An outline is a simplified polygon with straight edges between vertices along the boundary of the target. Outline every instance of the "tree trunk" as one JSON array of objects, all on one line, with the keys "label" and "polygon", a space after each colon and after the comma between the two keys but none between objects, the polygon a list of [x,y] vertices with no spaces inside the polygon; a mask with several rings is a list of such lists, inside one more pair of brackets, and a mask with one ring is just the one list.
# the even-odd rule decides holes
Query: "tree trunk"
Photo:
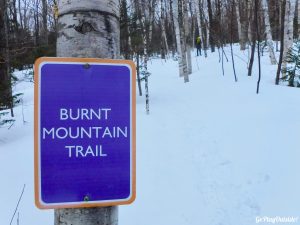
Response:
[{"label": "tree trunk", "polygon": [[178,55],[179,69],[179,73],[180,77],[185,77],[185,79],[188,79],[187,64],[186,54],[184,44],[184,35],[182,31],[183,31],[183,24],[181,25],[182,19],[183,21],[182,14],[182,5],[180,4],[181,0],[174,0],[173,2],[173,6],[174,14],[173,12],[174,19],[173,17],[175,30],[176,35],[176,39]]},{"label": "tree trunk", "polygon": [[272,65],[276,65],[277,63],[274,51],[273,39],[272,36],[270,23],[269,14],[268,5],[267,0],[263,0],[264,13],[265,23],[265,28],[267,43],[269,50],[269,54],[270,60]]},{"label": "tree trunk", "polygon": [[240,12],[241,28],[240,44],[240,49],[242,50],[246,50],[246,46],[248,39],[248,32],[249,22],[248,13],[249,15],[248,8],[248,4],[250,0],[247,1],[243,0],[239,0],[239,5],[240,5],[239,9],[241,13]]},{"label": "tree trunk", "polygon": [[[74,0],[65,1],[61,0],[58,4],[59,20],[57,44],[57,56],[62,57],[77,57],[108,58],[119,59],[120,49],[120,39],[119,34],[120,30],[119,23],[119,17],[118,0],[92,0],[88,1]],[[90,208],[68,209],[59,209],[55,210],[55,225],[118,225],[118,208],[116,207]]]},{"label": "tree trunk", "polygon": [[254,5],[254,22],[256,29],[257,48],[257,52],[258,68],[258,75],[257,88],[256,93],[259,94],[260,83],[261,79],[261,66],[260,53],[260,49],[259,45],[260,41],[259,24],[258,20],[259,6],[259,0],[255,0]]},{"label": "tree trunk", "polygon": [[215,40],[214,36],[214,34],[215,36],[214,31],[215,28],[214,23],[215,25],[212,12],[211,0],[207,0],[208,13],[209,19],[209,34],[210,32],[209,38],[209,42],[211,49],[212,52],[215,52]]},{"label": "tree trunk", "polygon": [[238,35],[239,39],[240,47],[241,50],[245,50],[245,43],[242,39],[242,26],[240,14],[240,7],[239,0],[235,0],[235,9],[237,18],[238,28]]},{"label": "tree trunk", "polygon": [[67,209],[63,209],[55,210],[55,225],[117,225],[118,223],[118,208],[116,207],[105,207],[101,208],[86,208],[72,209],[74,208]]},{"label": "tree trunk", "polygon": [[21,0],[18,0],[18,9],[19,13],[20,23],[21,29],[24,29],[23,21],[23,17],[21,9]]},{"label": "tree trunk", "polygon": [[205,14],[203,8],[203,1],[201,0],[199,0],[200,19],[201,26],[204,25],[203,31],[202,34],[202,42],[203,46],[204,56],[207,57],[207,50],[209,45],[209,41],[207,40],[209,40],[208,35],[209,30],[205,20]]},{"label": "tree trunk", "polygon": [[120,17],[121,29],[120,31],[123,38],[122,39],[120,45],[121,43],[121,51],[124,56],[125,59],[130,59],[131,57],[130,39],[129,26],[129,22],[127,6],[127,2],[126,0],[122,0],[120,4],[120,10],[121,14]]},{"label": "tree trunk", "polygon": [[[191,37],[192,35],[189,28],[189,22],[188,11],[187,2],[185,1],[182,2],[183,6],[183,17],[184,27],[184,31],[186,46],[187,62],[187,66],[188,74],[192,74],[192,68],[191,51],[191,41],[192,43]],[[185,82],[188,82],[188,79],[185,79]]]},{"label": "tree trunk", "polygon": [[118,0],[92,0],[88,1],[74,0],[70,0],[66,1],[60,1],[58,6],[59,16],[58,27],[59,27],[57,43],[57,56],[76,57],[85,57],[108,58],[117,59],[120,55],[120,36]]},{"label": "tree trunk", "polygon": [[285,19],[284,24],[284,46],[283,55],[282,72],[282,76],[285,77],[286,75],[287,63],[287,59],[286,59],[289,49],[292,47],[293,43],[293,21],[295,9],[295,0],[287,0],[286,3]]},{"label": "tree trunk", "polygon": [[176,50],[177,52],[176,36],[175,24],[174,17],[173,0],[171,0],[169,1],[170,13],[170,17],[171,23],[172,33],[175,34],[171,36],[172,38],[172,53],[173,57],[174,57]]},{"label": "tree trunk", "polygon": [[281,45],[280,49],[280,53],[278,66],[275,82],[276,86],[277,85],[279,84],[281,69],[283,59],[284,43],[284,31],[285,27],[284,26],[286,7],[286,0],[282,0],[281,11],[281,28],[280,28],[281,30],[280,35],[281,33],[280,41]]},{"label": "tree trunk", "polygon": [[253,39],[255,39],[255,32],[253,28],[253,14],[252,1],[248,0],[247,5],[247,16],[248,16],[247,20],[248,24],[247,29],[248,27],[248,37],[249,43],[253,43]]},{"label": "tree trunk", "polygon": [[38,46],[39,44],[40,27],[39,24],[39,1],[37,0],[35,1],[34,16],[34,25],[35,31],[34,29],[35,35],[35,46]]},{"label": "tree trunk", "polygon": [[248,35],[249,40],[251,47],[251,54],[249,62],[248,72],[248,76],[251,76],[252,74],[252,70],[255,56],[256,40],[256,34],[254,20],[254,10],[252,10],[252,6],[253,6],[251,2],[249,0],[248,2],[248,9],[247,7],[249,18]]},{"label": "tree trunk", "polygon": [[156,0],[151,0],[153,1],[149,1],[149,39],[148,43],[149,41],[149,46],[151,45],[153,36],[153,25],[154,21],[155,7]]},{"label": "tree trunk", "polygon": [[41,39],[41,43],[39,44],[46,45],[47,47],[48,43],[48,32],[47,19],[48,11],[47,0],[42,0],[42,26]]},{"label": "tree trunk", "polygon": [[169,51],[168,43],[166,34],[165,23],[165,13],[164,0],[161,0],[161,29],[162,33],[161,31],[162,37],[161,36],[162,40],[162,55],[167,55]]}]

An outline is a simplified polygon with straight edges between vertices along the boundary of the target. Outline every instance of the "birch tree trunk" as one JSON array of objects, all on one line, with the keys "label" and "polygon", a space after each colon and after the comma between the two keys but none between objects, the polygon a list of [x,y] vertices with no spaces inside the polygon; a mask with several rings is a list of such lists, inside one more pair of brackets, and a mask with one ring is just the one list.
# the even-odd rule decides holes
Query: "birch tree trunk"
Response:
[{"label": "birch tree trunk", "polygon": [[[148,47],[150,43],[150,41],[148,45],[147,33],[146,24],[146,16],[144,11],[142,11],[140,19],[140,23],[142,24],[143,33],[142,31],[143,39],[143,51],[142,64],[143,62],[142,69],[144,74],[145,84],[145,88],[146,106],[146,113],[148,114],[150,113],[149,104],[149,94],[148,75]],[[153,37],[152,36],[152,21],[150,21],[151,24],[149,30],[149,36]],[[150,20],[152,20],[151,17],[150,15]],[[150,37],[149,40],[151,41]]]},{"label": "birch tree trunk", "polygon": [[215,23],[213,18],[212,9],[211,0],[207,0],[208,13],[209,21],[209,43],[211,48],[211,52],[215,52],[215,39],[213,31],[215,27]]},{"label": "birch tree trunk", "polygon": [[283,58],[284,44],[284,31],[285,29],[284,24],[286,8],[286,0],[282,0],[281,4],[280,26],[280,53],[278,65],[275,82],[276,85],[280,84],[279,83],[281,71]]},{"label": "birch tree trunk", "polygon": [[[187,66],[188,74],[192,74],[192,67],[191,50],[191,45],[192,39],[191,37],[192,35],[189,28],[189,21],[188,12],[187,1],[183,0],[182,2],[183,6],[183,15],[184,31],[186,46],[187,64]],[[185,78],[185,82],[188,82],[188,78],[187,81]]]},{"label": "birch tree trunk", "polygon": [[[91,0],[87,1],[75,0],[60,0],[58,3],[59,23],[57,43],[57,56],[62,57],[75,57],[118,58],[120,49],[119,44],[120,40],[119,33],[119,17],[118,0]],[[55,210],[55,225],[118,225],[118,207],[104,207],[100,208],[59,209]]]},{"label": "birch tree trunk", "polygon": [[282,76],[285,77],[286,75],[287,63],[287,59],[286,59],[289,49],[292,47],[293,43],[293,21],[295,10],[295,0],[287,0],[286,3],[286,9],[284,25],[284,48],[283,53],[282,72]]},{"label": "birch tree trunk", "polygon": [[109,58],[115,59],[120,57],[120,36],[118,0],[91,0],[87,1],[75,0],[60,0],[58,3],[58,8],[59,18],[58,23],[57,54],[58,56],[73,57],[86,57]]},{"label": "birch tree trunk", "polygon": [[276,65],[277,63],[274,51],[273,39],[272,36],[270,23],[269,14],[268,5],[267,0],[263,0],[264,13],[265,21],[265,28],[267,43],[269,50],[269,54],[270,60],[272,65]]},{"label": "birch tree trunk", "polygon": [[204,8],[202,0],[199,0],[200,19],[201,26],[202,25],[204,25],[205,29],[203,29],[202,36],[202,43],[205,59],[207,56],[207,51],[209,44],[209,31],[208,27],[205,13],[203,9]]},{"label": "birch tree trunk", "polygon": [[[179,73],[180,77],[186,77],[184,78],[188,80],[187,63],[186,55],[185,51],[184,42],[184,38],[182,34],[182,27],[180,27],[180,20],[182,20],[182,6],[180,10],[179,8],[180,6],[180,4],[179,4],[181,0],[174,0],[173,3],[173,8],[174,12],[173,12],[175,32],[177,47],[178,55],[179,69]],[[181,14],[180,15],[180,11],[181,9]]]}]

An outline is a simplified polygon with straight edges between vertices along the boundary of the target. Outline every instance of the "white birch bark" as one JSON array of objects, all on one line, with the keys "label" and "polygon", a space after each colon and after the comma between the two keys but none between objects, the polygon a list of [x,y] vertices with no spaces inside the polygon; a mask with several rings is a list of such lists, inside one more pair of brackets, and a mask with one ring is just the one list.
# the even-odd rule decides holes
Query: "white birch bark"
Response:
[{"label": "white birch bark", "polygon": [[[186,45],[187,65],[188,74],[192,74],[192,67],[191,50],[191,37],[192,35],[189,28],[189,23],[188,12],[187,1],[183,0],[182,2],[183,6],[184,30],[185,39]],[[185,82],[188,82],[189,80],[189,79],[185,77]]]},{"label": "white birch bark", "polygon": [[183,67],[182,64],[183,64],[182,60],[182,48],[180,40],[180,32],[179,28],[178,13],[178,0],[173,0],[172,5],[173,3],[173,17],[175,33],[178,56],[179,68],[179,73],[180,77],[183,77],[184,75]]},{"label": "white birch bark", "polygon": [[277,64],[277,63],[274,51],[274,47],[272,35],[271,30],[269,15],[268,5],[267,0],[263,0],[264,13],[265,21],[265,28],[267,43],[269,50],[269,55],[272,66],[273,65]]},{"label": "white birch bark", "polygon": [[287,59],[286,59],[288,51],[292,47],[293,43],[293,21],[295,10],[295,6],[296,0],[287,0],[286,3],[286,7],[285,22],[284,20],[285,25],[284,32],[284,46],[283,55],[282,72],[282,76],[285,77],[286,75],[285,71],[287,67]]},{"label": "white birch bark", "polygon": [[118,0],[91,0],[87,1],[77,0],[60,0],[58,3],[58,8],[59,18],[58,25],[57,52],[58,56],[75,57],[87,57],[110,58],[118,58],[120,53],[119,18]]},{"label": "white birch bark", "polygon": [[[147,73],[148,69],[148,42],[146,32],[146,18],[145,13],[142,12],[142,15],[141,22],[143,25],[143,44],[144,48],[143,59],[143,70]],[[146,106],[146,113],[148,114],[150,113],[149,106],[149,97],[148,80],[148,75],[149,74],[145,74],[144,79],[145,77],[145,88]],[[151,35],[152,37],[152,34]]]},{"label": "white birch bark", "polygon": [[[208,15],[208,9],[206,1],[201,2],[203,3],[202,7],[203,17],[205,22],[206,30],[206,45],[208,49],[210,46],[210,33],[209,24],[208,20],[209,22]],[[204,51],[206,51],[205,49]]]},{"label": "white birch bark", "polygon": [[[85,57],[100,58],[118,58],[120,49],[119,42],[120,42],[119,33],[119,15],[118,0],[91,0],[87,1],[75,0],[60,0],[58,3],[58,23],[59,23],[57,43],[57,56],[62,57]],[[72,208],[68,209],[55,209],[55,225],[118,225],[118,207],[114,206],[115,207],[82,208],[76,209]]]},{"label": "white birch bark", "polygon": [[184,38],[181,31],[182,31],[183,28],[180,27],[179,18],[179,8],[178,1],[180,0],[174,0],[173,3],[173,11],[174,23],[176,40],[178,55],[179,69],[179,73],[180,77],[187,77],[188,79],[187,65],[187,61],[185,52],[184,39]]}]

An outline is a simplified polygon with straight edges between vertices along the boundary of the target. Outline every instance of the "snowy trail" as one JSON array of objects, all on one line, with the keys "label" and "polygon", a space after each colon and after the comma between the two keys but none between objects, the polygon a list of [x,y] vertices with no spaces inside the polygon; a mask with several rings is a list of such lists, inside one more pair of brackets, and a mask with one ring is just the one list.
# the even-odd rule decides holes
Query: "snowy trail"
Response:
[{"label": "snowy trail", "polygon": [[[222,150],[213,134],[208,128],[220,115],[217,115],[220,106],[216,103],[211,110],[204,110],[211,108],[211,102],[202,101],[211,91],[207,86],[197,92],[193,83],[193,78],[198,74],[193,74],[191,84],[184,84],[187,86],[168,84],[171,76],[175,83],[183,82],[177,79],[176,62],[167,62],[174,64],[159,68],[161,76],[151,79],[155,87],[160,87],[151,99],[152,106],[151,116],[147,117],[139,113],[138,123],[144,123],[142,131],[138,129],[138,136],[143,133],[146,137],[140,139],[143,143],[137,145],[139,150],[138,162],[149,162],[137,167],[146,168],[150,171],[141,171],[140,177],[146,174],[151,174],[150,180],[142,179],[138,185],[138,194],[140,186],[140,195],[133,210],[140,209],[140,213],[149,212],[149,218],[147,224],[152,224],[159,220],[161,224],[169,224],[171,220],[173,224],[199,224],[199,220],[204,224],[218,224],[222,221],[247,221],[251,223],[259,211],[257,204],[249,192],[247,185],[235,180],[233,176],[234,168],[231,161],[226,160],[220,153]],[[133,224],[145,224],[144,218],[129,221]],[[142,191],[153,187],[153,191],[147,194]],[[143,208],[147,201],[151,201],[148,208]],[[218,96],[212,94],[212,98],[223,97],[222,93]],[[155,203],[157,207],[151,208]],[[211,99],[216,102],[220,100]],[[164,100],[167,104],[162,104]],[[215,116],[210,115],[215,112]],[[159,100],[155,99],[159,96]]]}]

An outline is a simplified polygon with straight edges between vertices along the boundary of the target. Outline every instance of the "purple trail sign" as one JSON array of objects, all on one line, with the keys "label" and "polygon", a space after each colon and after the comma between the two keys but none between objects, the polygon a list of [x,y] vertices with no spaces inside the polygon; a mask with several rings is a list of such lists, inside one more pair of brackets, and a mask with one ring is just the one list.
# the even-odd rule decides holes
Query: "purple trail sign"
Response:
[{"label": "purple trail sign", "polygon": [[37,207],[44,209],[51,208],[68,208],[106,206],[128,204],[134,201],[135,197],[136,164],[135,139],[135,67],[133,62],[124,60],[111,60],[72,58],[39,58],[35,64],[35,200]]}]

